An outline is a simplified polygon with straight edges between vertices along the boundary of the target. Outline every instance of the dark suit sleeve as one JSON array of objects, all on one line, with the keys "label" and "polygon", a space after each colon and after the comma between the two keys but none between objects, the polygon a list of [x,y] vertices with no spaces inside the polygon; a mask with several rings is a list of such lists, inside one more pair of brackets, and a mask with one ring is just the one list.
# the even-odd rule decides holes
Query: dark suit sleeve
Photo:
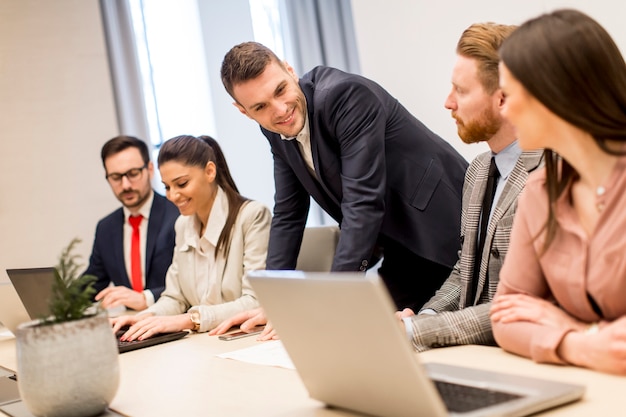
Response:
[{"label": "dark suit sleeve", "polygon": [[385,150],[386,110],[384,105],[372,91],[361,83],[340,83],[334,88],[319,93],[315,103],[323,107],[316,109],[324,118],[321,125],[326,126],[329,131],[316,133],[322,135],[326,134],[338,139],[340,157],[342,193],[341,210],[342,216],[340,236],[332,270],[361,270],[370,258],[380,230],[385,209],[386,169]]},{"label": "dark suit sleeve", "polygon": [[297,258],[310,205],[310,197],[290,167],[278,154],[274,152],[275,204],[271,227],[266,266],[268,270],[273,270],[295,269]]},{"label": "dark suit sleeve", "polygon": [[96,231],[88,266],[83,275],[93,275],[97,277],[94,287],[96,290],[94,296],[108,286],[111,281],[111,279],[108,274],[105,267],[101,251],[106,248],[102,248],[102,243],[101,232],[102,224],[100,221],[96,227]]}]

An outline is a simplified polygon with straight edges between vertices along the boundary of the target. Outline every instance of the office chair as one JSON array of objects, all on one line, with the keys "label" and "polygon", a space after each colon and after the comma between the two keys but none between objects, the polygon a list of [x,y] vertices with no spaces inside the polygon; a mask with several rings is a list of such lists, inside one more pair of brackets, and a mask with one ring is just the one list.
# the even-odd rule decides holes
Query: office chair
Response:
[{"label": "office chair", "polygon": [[309,272],[327,272],[331,270],[333,260],[340,233],[338,226],[334,225],[332,226],[326,226],[306,227],[304,231],[303,238],[297,262],[296,269]]}]

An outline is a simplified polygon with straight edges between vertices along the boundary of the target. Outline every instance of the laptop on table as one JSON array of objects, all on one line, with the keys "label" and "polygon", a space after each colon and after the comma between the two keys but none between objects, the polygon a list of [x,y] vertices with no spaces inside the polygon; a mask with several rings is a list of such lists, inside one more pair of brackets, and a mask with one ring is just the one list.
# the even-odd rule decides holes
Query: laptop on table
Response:
[{"label": "laptop on table", "polygon": [[248,278],[269,319],[273,324],[311,397],[333,406],[372,415],[389,417],[442,416],[524,416],[580,399],[585,391],[583,386],[435,363],[422,365],[394,314],[395,308],[383,283],[377,275],[367,276],[355,273],[307,273],[299,271],[255,271],[248,274]]},{"label": "laptop on table", "polygon": [[[15,292],[19,297],[23,308],[16,307],[14,311],[6,311],[0,306],[0,320],[14,333],[19,323],[49,316],[49,300],[52,293],[52,288],[54,281],[54,268],[50,267],[40,268],[7,269],[7,273],[10,279]],[[144,340],[124,341],[119,340],[124,331],[119,331],[116,335],[119,353],[122,353],[171,341],[180,339],[190,333],[186,331],[160,333]],[[14,305],[21,304],[15,298],[14,293],[8,289],[0,287],[2,297],[6,297],[7,301]],[[0,299],[0,305],[6,301]],[[24,308],[27,315],[24,315]]]},{"label": "laptop on table", "polygon": [[0,322],[10,331],[14,334],[19,324],[32,320],[24,307],[14,287],[11,282],[0,282]]}]

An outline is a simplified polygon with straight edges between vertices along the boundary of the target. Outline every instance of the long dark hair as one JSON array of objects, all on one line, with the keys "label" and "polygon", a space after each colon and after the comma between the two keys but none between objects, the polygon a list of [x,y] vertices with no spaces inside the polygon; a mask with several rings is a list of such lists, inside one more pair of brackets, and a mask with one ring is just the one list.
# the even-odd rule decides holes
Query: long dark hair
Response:
[{"label": "long dark hair", "polygon": [[[524,87],[531,94],[551,111],[568,122],[589,133],[603,151],[616,155],[624,155],[623,151],[612,148],[610,143],[626,142],[626,64],[617,46],[606,30],[589,16],[577,10],[562,9],[539,16],[524,23],[507,38],[500,49],[500,58],[509,71]],[[547,149],[544,156],[546,168],[546,186],[549,202],[549,212],[546,224],[546,238],[543,249],[545,253],[555,236],[558,227],[554,210],[554,204],[568,184],[580,175],[569,163],[551,150]]]},{"label": "long dark hair", "polygon": [[215,251],[216,255],[221,250],[224,254],[228,253],[230,246],[230,240],[234,223],[241,208],[247,199],[240,194],[232,177],[221,148],[215,139],[206,135],[197,137],[189,135],[182,135],[170,139],[163,143],[159,151],[158,162],[159,166],[170,161],[175,161],[190,166],[196,166],[204,169],[209,161],[216,165],[216,182],[224,191],[228,199],[229,209],[226,222],[219,236]]}]

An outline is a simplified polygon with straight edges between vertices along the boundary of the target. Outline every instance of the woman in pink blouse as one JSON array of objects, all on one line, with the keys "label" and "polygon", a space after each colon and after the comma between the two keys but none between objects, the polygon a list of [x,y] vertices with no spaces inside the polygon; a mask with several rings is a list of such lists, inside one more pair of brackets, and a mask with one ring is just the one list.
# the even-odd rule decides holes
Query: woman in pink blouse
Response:
[{"label": "woman in pink blouse", "polygon": [[626,65],[618,48],[607,32],[589,16],[574,10],[560,10],[537,17],[523,24],[505,41],[501,49],[500,79],[506,102],[503,113],[516,127],[520,146],[524,149],[546,148],[546,168],[530,177],[519,201],[510,246],[491,311],[494,336],[501,348],[540,362],[571,364],[611,373],[626,374],[626,156]]}]

